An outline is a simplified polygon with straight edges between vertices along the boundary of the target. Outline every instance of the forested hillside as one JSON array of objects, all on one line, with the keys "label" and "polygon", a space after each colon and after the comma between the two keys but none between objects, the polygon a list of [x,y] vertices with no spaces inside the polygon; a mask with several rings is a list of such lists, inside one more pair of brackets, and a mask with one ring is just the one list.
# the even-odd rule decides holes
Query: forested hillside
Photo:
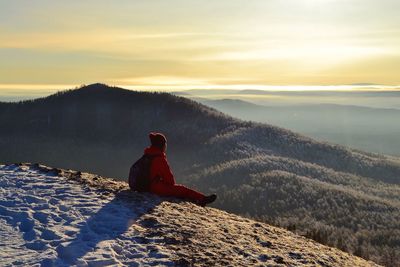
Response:
[{"label": "forested hillside", "polygon": [[168,157],[178,182],[183,182],[207,192],[216,192],[219,196],[216,206],[226,210],[283,226],[322,242],[390,266],[395,266],[400,246],[400,159],[358,151],[332,144],[320,142],[284,129],[265,124],[243,121],[233,118],[193,101],[164,93],[136,92],[95,84],[77,89],[58,93],[45,98],[15,103],[0,103],[0,163],[37,162],[59,167],[81,170],[125,180],[130,166],[141,154],[148,143],[148,131],[160,131],[166,134],[168,141]]}]

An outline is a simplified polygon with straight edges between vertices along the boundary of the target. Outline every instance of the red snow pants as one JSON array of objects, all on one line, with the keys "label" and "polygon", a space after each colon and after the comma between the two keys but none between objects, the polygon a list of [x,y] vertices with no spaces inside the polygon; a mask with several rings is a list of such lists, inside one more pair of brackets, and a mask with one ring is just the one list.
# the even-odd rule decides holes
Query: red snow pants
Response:
[{"label": "red snow pants", "polygon": [[203,200],[204,196],[203,194],[179,184],[168,184],[164,183],[161,181],[156,181],[158,182],[153,182],[150,187],[150,192],[156,194],[160,196],[169,197],[173,197],[191,200],[192,201],[199,201]]}]

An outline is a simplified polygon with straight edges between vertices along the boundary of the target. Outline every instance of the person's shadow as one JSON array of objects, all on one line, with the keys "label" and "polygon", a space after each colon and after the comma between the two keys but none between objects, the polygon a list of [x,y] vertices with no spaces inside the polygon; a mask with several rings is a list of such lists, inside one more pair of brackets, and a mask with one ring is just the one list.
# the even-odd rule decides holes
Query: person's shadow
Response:
[{"label": "person's shadow", "polygon": [[[162,199],[154,195],[135,193],[129,190],[125,190],[117,193],[113,199],[102,207],[85,221],[81,222],[79,226],[79,231],[71,242],[59,244],[56,250],[58,255],[58,263],[76,264],[78,260],[88,253],[96,250],[97,245],[102,241],[107,240],[114,240],[122,235],[143,215],[150,212],[158,205],[162,202]],[[68,235],[68,231],[65,233]]]}]

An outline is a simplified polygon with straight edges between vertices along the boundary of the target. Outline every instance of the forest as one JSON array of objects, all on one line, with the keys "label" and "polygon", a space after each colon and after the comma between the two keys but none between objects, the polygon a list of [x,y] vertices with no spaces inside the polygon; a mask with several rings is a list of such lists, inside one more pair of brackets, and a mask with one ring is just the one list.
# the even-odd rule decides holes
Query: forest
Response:
[{"label": "forest", "polygon": [[219,196],[215,207],[283,227],[320,242],[388,266],[400,265],[400,158],[365,152],[330,143],[317,141],[310,138],[276,126],[237,119],[191,100],[165,93],[151,93],[131,91],[99,84],[95,84],[65,91],[43,98],[12,103],[0,103],[0,163],[27,162],[36,162],[56,167],[85,171],[122,180],[126,179],[130,165],[141,156],[145,147],[149,145],[148,131],[162,131],[168,138],[168,159],[178,182],[188,184],[207,193],[216,192]]}]

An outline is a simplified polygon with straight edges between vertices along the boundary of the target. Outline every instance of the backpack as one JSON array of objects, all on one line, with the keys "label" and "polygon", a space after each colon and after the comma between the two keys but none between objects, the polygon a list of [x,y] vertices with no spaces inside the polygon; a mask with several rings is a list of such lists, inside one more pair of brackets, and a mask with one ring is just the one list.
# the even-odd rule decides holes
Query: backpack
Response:
[{"label": "backpack", "polygon": [[129,174],[129,186],[132,190],[140,192],[145,192],[149,191],[150,185],[151,184],[150,177],[150,170],[152,161],[155,156],[149,155],[144,155],[139,159],[131,166]]}]

